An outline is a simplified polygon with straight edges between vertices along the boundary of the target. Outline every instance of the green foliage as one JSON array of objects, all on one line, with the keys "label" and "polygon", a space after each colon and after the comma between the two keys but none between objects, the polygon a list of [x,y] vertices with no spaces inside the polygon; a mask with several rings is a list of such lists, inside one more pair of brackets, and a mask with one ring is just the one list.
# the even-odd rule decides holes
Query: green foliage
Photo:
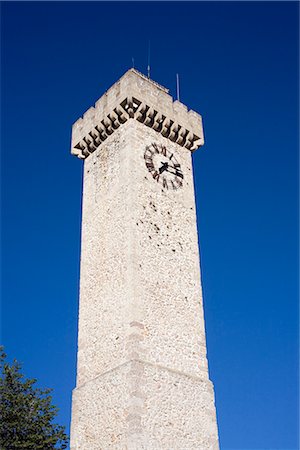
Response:
[{"label": "green foliage", "polygon": [[15,360],[11,365],[4,361],[6,357],[2,347],[0,347],[0,361],[1,367],[0,390],[0,449],[3,450],[33,449],[31,450],[66,449],[68,442],[68,438],[65,432],[65,427],[53,423],[53,419],[57,416],[58,408],[52,405],[51,389],[40,389],[35,387],[36,379],[25,379],[23,374],[20,372],[21,368],[20,364]]}]

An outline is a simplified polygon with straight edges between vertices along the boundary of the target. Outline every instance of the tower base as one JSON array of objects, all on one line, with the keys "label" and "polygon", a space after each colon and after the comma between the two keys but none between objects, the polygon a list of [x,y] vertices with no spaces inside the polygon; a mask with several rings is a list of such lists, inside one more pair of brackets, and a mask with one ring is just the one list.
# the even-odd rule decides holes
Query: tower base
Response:
[{"label": "tower base", "polygon": [[73,395],[71,441],[71,450],[106,450],[110,449],[121,450],[190,450],[194,449],[203,450],[219,450],[214,400],[214,396],[212,384],[203,373],[203,378],[191,376],[162,367],[136,360],[127,362],[105,373],[75,389]]}]

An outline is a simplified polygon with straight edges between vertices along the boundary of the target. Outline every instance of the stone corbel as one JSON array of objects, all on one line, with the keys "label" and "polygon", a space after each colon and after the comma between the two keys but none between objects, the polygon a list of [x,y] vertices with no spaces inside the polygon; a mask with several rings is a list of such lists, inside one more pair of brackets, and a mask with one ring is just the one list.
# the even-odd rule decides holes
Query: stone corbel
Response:
[{"label": "stone corbel", "polygon": [[160,132],[163,126],[163,123],[166,118],[166,117],[159,113],[157,113],[155,117],[155,119],[152,127],[155,131]]},{"label": "stone corbel", "polygon": [[178,132],[181,127],[179,127],[181,126],[175,123],[172,124],[174,125],[172,125],[170,130],[169,139],[174,142],[176,142],[176,140],[178,136]]},{"label": "stone corbel", "polygon": [[174,122],[173,121],[169,119],[165,119],[165,120],[162,127],[161,133],[164,137],[168,137],[170,132],[170,130]]},{"label": "stone corbel", "polygon": [[127,112],[130,118],[134,118],[134,114],[133,99],[132,97],[128,97],[127,100]]},{"label": "stone corbel", "polygon": [[99,135],[99,136],[102,142],[106,139],[107,139],[107,134],[106,134],[104,129],[99,125],[96,125],[95,128],[98,131]]},{"label": "stone corbel", "polygon": [[150,127],[152,127],[154,120],[154,118],[157,113],[153,108],[149,108],[146,114],[146,118],[145,119],[144,124]]},{"label": "stone corbel", "polygon": [[72,152],[74,155],[81,159],[85,159],[85,156],[83,154],[82,149],[80,145],[81,144],[77,144],[73,149]]},{"label": "stone corbel", "polygon": [[87,144],[87,148],[89,152],[90,153],[94,152],[96,149],[97,148],[92,137],[89,135],[87,135],[87,136],[83,138],[85,143]]},{"label": "stone corbel", "polygon": [[133,105],[134,114],[134,118],[137,111],[138,111],[142,103],[142,102],[137,99],[133,97],[132,100],[133,102],[132,107]]},{"label": "stone corbel", "polygon": [[111,135],[113,132],[114,131],[111,125],[111,123],[108,119],[107,116],[106,118],[101,121],[101,122],[105,128],[105,132],[109,135]]},{"label": "stone corbel", "polygon": [[92,153],[89,149],[89,145],[86,141],[85,139],[87,138],[83,138],[82,142],[81,140],[81,145],[82,153],[85,157],[89,156],[90,153]]},{"label": "stone corbel", "polygon": [[190,131],[187,135],[186,139],[185,148],[190,149],[191,149],[191,148],[193,144],[193,133],[191,132]]},{"label": "stone corbel", "polygon": [[116,113],[112,112],[107,116],[109,120],[110,120],[112,124],[112,127],[115,131],[120,125],[118,118],[118,115],[117,117]]},{"label": "stone corbel", "polygon": [[202,142],[201,138],[196,135],[194,135],[194,138],[192,146],[190,149],[191,151],[195,151],[201,144]]},{"label": "stone corbel", "polygon": [[123,124],[128,120],[125,114],[124,115],[124,111],[122,110],[120,105],[118,105],[114,110],[115,113],[117,114],[118,118],[120,124]]},{"label": "stone corbel", "polygon": [[92,138],[94,142],[97,148],[101,143],[101,141],[99,133],[97,129],[95,128],[93,128],[93,129],[89,134]]},{"label": "stone corbel", "polygon": [[177,140],[176,141],[180,146],[184,146],[184,145],[186,141],[186,137],[188,133],[188,130],[184,128],[181,128],[179,131]]},{"label": "stone corbel", "polygon": [[149,108],[148,106],[142,103],[141,104],[136,113],[136,118],[139,122],[144,123],[144,122],[146,118],[147,112]]}]

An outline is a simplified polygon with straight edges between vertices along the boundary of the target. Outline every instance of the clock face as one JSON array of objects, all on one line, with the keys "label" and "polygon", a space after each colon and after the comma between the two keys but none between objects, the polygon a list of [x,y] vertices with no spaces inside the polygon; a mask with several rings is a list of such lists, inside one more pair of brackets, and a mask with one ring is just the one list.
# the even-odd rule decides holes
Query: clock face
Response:
[{"label": "clock face", "polygon": [[153,143],[147,146],[144,154],[145,164],[148,170],[151,174],[154,180],[161,184],[164,189],[177,189],[182,187],[183,179],[183,175],[180,164],[175,156],[174,152],[167,149],[165,145]]}]

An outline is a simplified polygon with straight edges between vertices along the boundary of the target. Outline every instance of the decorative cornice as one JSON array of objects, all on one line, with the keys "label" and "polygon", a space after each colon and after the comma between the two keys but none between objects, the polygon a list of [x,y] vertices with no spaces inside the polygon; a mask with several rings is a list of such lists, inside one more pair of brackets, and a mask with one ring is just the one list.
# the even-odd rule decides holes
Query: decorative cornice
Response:
[{"label": "decorative cornice", "polygon": [[116,107],[92,128],[89,133],[80,140],[72,149],[72,153],[84,160],[90,154],[94,152],[109,136],[129,119],[134,119],[153,129],[168,139],[192,151],[196,150],[199,146],[203,144],[203,139],[175,121],[167,117],[140,100],[134,97],[127,97]]},{"label": "decorative cornice", "polygon": [[202,123],[202,117],[194,111],[190,110],[183,104],[170,96],[167,89],[134,69],[130,69],[90,108],[74,123],[72,133],[72,144],[71,153],[82,159],[84,159],[92,153],[112,134],[121,126],[131,119],[136,120],[154,130],[170,140],[191,151],[195,150],[204,143]]}]

